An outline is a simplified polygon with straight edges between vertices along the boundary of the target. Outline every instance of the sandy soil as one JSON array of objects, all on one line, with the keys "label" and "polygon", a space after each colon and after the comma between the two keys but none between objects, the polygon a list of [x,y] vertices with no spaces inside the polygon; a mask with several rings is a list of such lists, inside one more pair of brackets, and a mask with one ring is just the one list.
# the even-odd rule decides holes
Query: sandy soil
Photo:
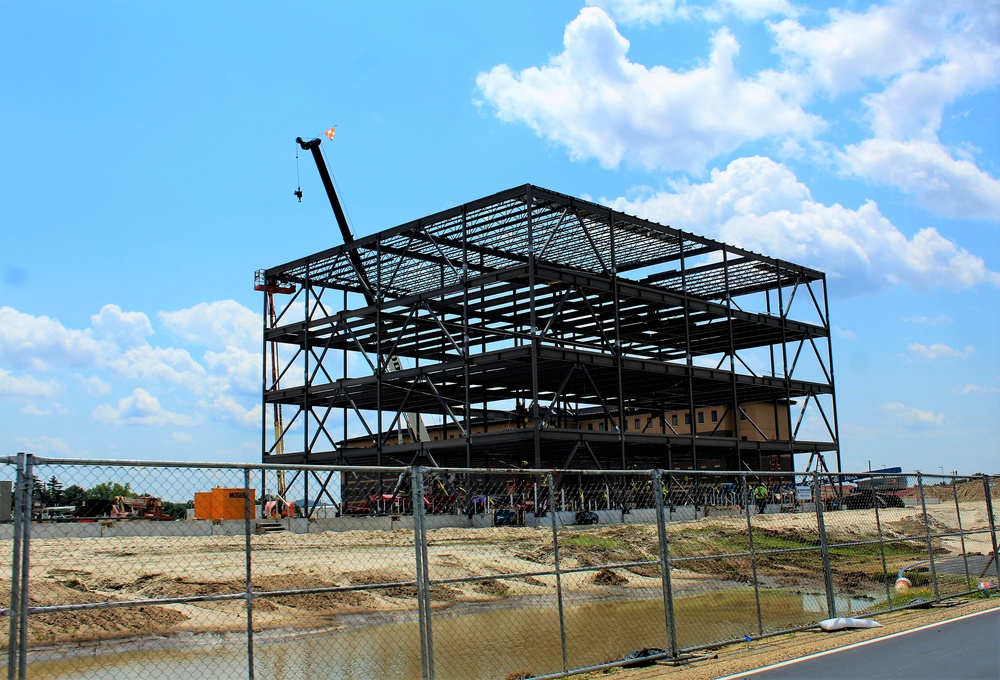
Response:
[{"label": "sandy soil", "polygon": [[[244,537],[136,537],[34,540],[31,546],[31,606],[42,606],[229,594],[234,599],[90,609],[36,614],[29,618],[29,634],[33,645],[173,634],[245,630],[245,572]],[[389,532],[329,532],[299,535],[287,533],[252,536],[253,589],[259,593],[341,587],[349,590],[302,594],[279,594],[254,600],[254,628],[305,630],[329,625],[331,616],[349,614],[386,615],[416,609],[413,532],[397,530]],[[553,592],[555,576],[530,574],[551,569],[554,563],[551,528],[489,528],[428,531],[431,579],[466,579],[433,585],[431,595],[435,609]],[[567,527],[560,530],[561,567],[598,567],[581,578],[563,578],[563,585],[577,598],[607,591],[608,584],[625,588],[659,588],[660,578],[655,564],[603,570],[603,564],[657,560],[656,526],[646,525],[601,525],[594,527]],[[746,517],[737,516],[671,523],[668,528],[671,555],[717,554],[718,546],[740,541],[746,530]],[[671,572],[674,589],[690,591],[722,588],[749,581],[746,559],[697,561]],[[816,540],[815,516],[782,514],[753,517],[758,540]],[[871,538],[875,526],[873,510],[828,513],[826,523],[831,542]],[[773,568],[761,563],[757,574],[771,586],[816,584],[815,553],[799,565],[792,555]],[[881,511],[883,534],[888,537],[910,536],[919,547],[925,526],[916,507]],[[871,590],[870,578],[847,563],[833,566],[838,588],[845,592]],[[932,532],[957,529],[954,501],[928,507]],[[962,504],[962,525],[967,532],[989,528],[982,501]],[[965,538],[967,552],[985,554],[992,549],[987,533]],[[955,554],[962,546],[958,537],[935,539],[935,552]],[[775,640],[751,644],[749,656],[778,645]],[[0,580],[0,604],[6,607],[11,583]],[[9,563],[0,562],[0,574],[10,574]],[[10,547],[0,549],[9,561]],[[916,620],[909,614],[899,620]]]}]

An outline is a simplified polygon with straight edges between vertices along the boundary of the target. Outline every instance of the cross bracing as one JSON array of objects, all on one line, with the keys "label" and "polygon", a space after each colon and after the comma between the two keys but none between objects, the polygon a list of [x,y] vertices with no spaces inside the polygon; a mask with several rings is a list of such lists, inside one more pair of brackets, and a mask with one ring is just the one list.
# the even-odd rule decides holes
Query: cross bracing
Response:
[{"label": "cross bracing", "polygon": [[[283,436],[284,459],[310,462],[351,461],[382,462],[391,448],[393,458],[411,462],[425,456],[437,464],[481,464],[498,451],[529,449],[522,458],[548,467],[587,450],[580,463],[596,464],[611,441],[615,463],[667,467],[667,455],[685,457],[697,467],[699,449],[718,452],[737,468],[744,453],[776,455],[837,450],[837,428],[825,276],[816,270],[751,252],[527,184],[266,270],[267,278],[298,289],[272,327],[265,327],[265,343],[277,342],[286,361],[277,387],[266,372],[264,404],[280,403],[293,414]],[[438,441],[401,441],[401,413],[419,413],[440,423]],[[497,413],[511,413],[517,408],[527,414],[531,426],[491,431]],[[732,427],[700,430],[698,410],[708,408],[733,420]],[[628,433],[624,415],[640,411],[661,424]],[[606,416],[606,430],[585,430],[582,414],[595,407]],[[747,404],[769,404],[773,414],[762,424],[747,416]],[[687,429],[669,425],[665,413],[685,410],[691,421]],[[264,437],[264,458],[273,463],[275,446]],[[799,437],[803,424],[821,432],[821,437]],[[405,358],[401,371],[389,366],[389,357]]]}]

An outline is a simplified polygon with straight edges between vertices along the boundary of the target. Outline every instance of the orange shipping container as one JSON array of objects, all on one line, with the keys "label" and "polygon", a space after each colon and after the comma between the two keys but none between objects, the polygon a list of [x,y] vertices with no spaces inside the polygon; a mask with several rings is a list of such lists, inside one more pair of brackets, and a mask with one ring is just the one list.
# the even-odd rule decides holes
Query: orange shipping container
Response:
[{"label": "orange shipping container", "polygon": [[[216,487],[210,492],[196,492],[194,502],[195,519],[227,519],[236,520],[245,518],[245,506],[246,490],[242,488],[220,488]],[[256,519],[255,490],[250,489],[250,519]]]}]

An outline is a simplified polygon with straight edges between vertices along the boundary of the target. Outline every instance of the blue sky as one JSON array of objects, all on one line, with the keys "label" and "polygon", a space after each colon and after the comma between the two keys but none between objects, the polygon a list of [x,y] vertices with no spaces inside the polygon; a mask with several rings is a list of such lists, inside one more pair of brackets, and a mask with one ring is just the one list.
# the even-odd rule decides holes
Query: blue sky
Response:
[{"label": "blue sky", "polygon": [[[1000,123],[1000,2],[795,3],[787,0],[516,2],[212,2],[5,2],[0,5],[0,225],[0,455],[24,451],[53,456],[253,462],[260,454],[261,298],[252,289],[253,272],[341,243],[309,156],[296,163],[294,137],[314,137],[336,124],[337,140],[324,146],[356,235],[364,235],[525,182],[599,201],[650,219],[824,270],[829,276],[842,456],[847,470],[896,465],[925,471],[1000,472]],[[291,193],[300,184],[306,195],[300,204]]]}]

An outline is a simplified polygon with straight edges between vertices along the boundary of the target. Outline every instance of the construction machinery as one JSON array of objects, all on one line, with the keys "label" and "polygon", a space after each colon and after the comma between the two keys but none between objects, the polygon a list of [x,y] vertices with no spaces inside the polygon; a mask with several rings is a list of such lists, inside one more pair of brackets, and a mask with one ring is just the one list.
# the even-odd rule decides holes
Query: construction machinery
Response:
[{"label": "construction machinery", "polygon": [[112,501],[110,509],[110,517],[116,519],[145,519],[165,521],[172,520],[175,518],[163,512],[161,499],[153,496],[144,496],[134,497],[116,496]]},{"label": "construction machinery", "polygon": [[[310,151],[313,157],[346,246],[355,240],[350,230],[348,222],[320,148],[321,142],[319,138],[306,141],[300,137],[295,140],[302,149]],[[429,435],[420,413],[402,413],[411,439],[412,443],[429,441]],[[363,264],[357,250],[349,250],[348,255],[361,283],[365,299],[368,305],[377,304]],[[385,371],[400,371],[404,368],[398,356],[389,356],[385,362]]]}]

